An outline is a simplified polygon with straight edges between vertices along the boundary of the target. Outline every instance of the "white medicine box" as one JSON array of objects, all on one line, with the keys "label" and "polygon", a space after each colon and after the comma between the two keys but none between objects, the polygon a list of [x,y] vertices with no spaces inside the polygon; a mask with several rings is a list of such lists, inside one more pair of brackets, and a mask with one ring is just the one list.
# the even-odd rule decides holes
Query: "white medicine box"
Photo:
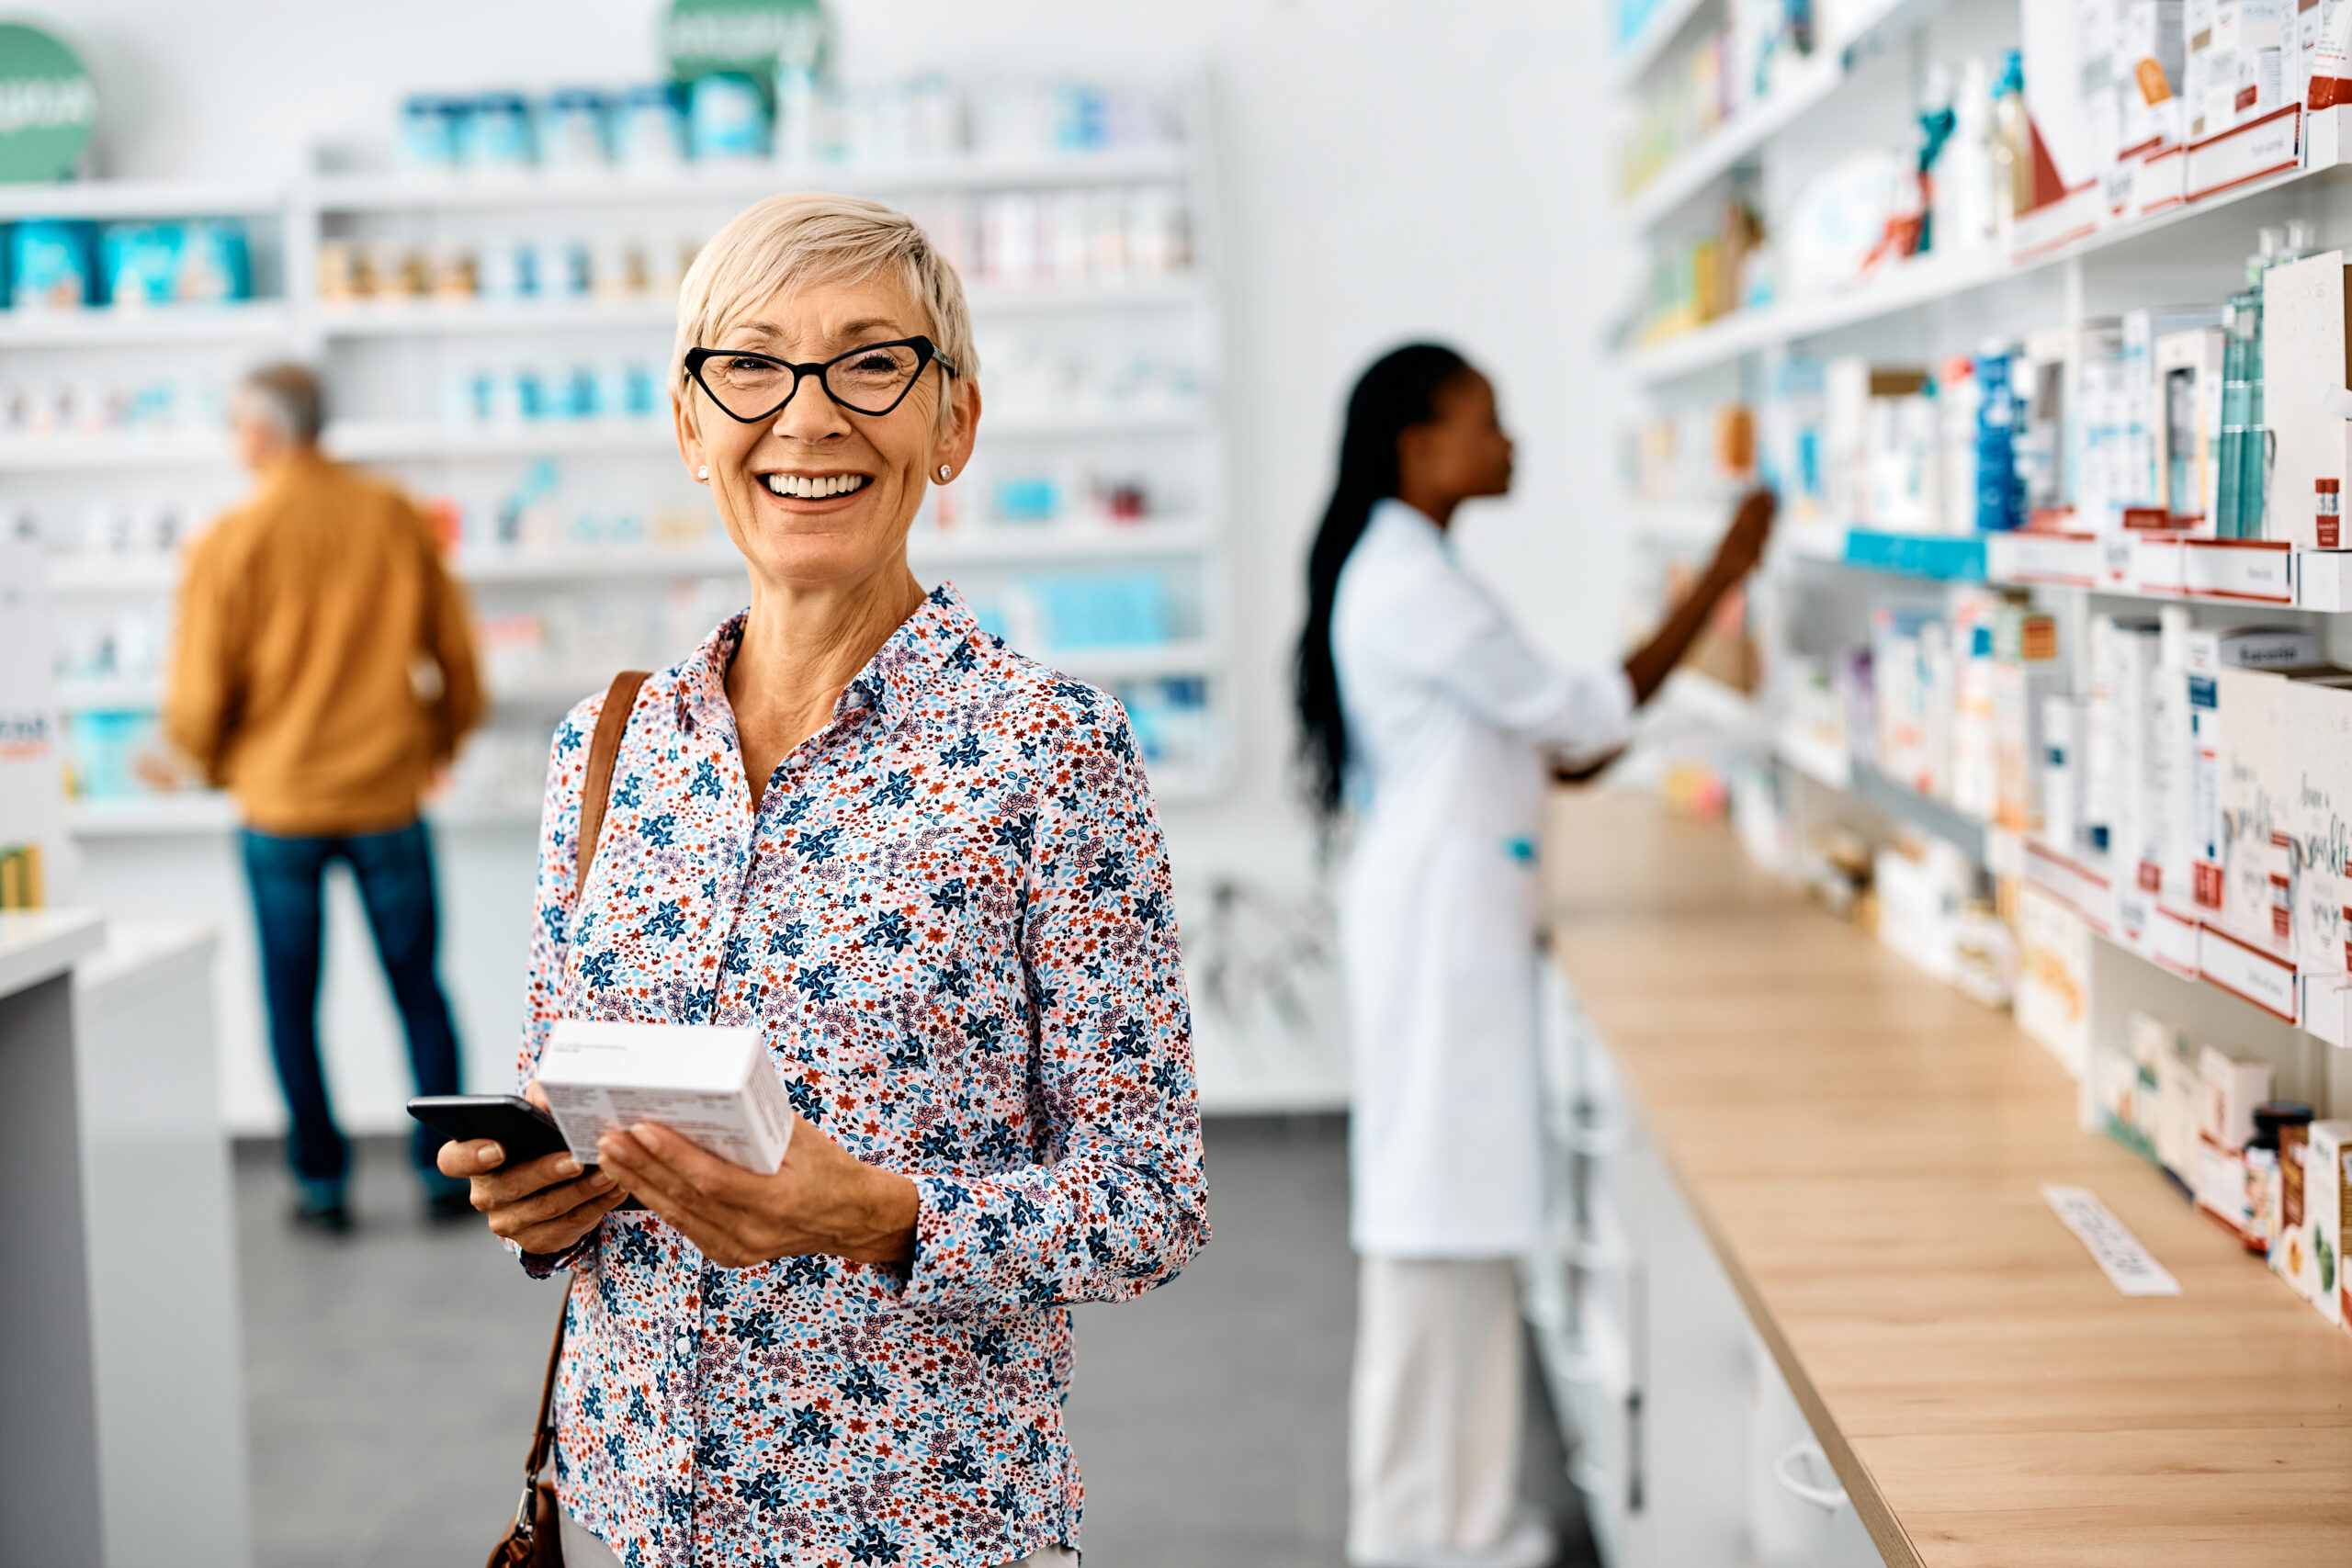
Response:
[{"label": "white medicine box", "polygon": [[538,1064],[537,1081],[573,1155],[586,1164],[596,1160],[599,1135],[646,1122],[660,1122],[713,1155],[763,1175],[780,1167],[790,1139],[794,1114],[760,1033],[751,1028],[562,1021],[556,1025]]}]

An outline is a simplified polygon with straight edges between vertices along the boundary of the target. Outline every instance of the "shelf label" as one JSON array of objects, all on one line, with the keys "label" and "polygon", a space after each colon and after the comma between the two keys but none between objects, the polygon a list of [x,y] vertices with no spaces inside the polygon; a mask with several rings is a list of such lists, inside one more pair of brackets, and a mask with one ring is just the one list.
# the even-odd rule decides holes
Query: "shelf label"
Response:
[{"label": "shelf label", "polygon": [[2089,588],[2099,587],[2105,570],[2100,542],[2097,536],[2018,531],[1991,536],[1988,540],[1990,574],[1999,581]]},{"label": "shelf label", "polygon": [[2298,1022],[2297,971],[2291,961],[2261,951],[2213,926],[2200,927],[2199,944],[2199,969],[2203,979],[2292,1025]]},{"label": "shelf label", "polygon": [[2264,176],[2299,168],[2301,105],[2290,105],[2261,119],[2233,129],[2190,146],[2187,158],[2186,190],[2188,200],[2194,201]]},{"label": "shelf label", "polygon": [[2292,550],[2287,541],[2195,538],[2182,541],[2182,573],[2184,592],[2192,596],[2277,604],[2293,604]]},{"label": "shelf label", "polygon": [[2080,1241],[2107,1277],[2121,1293],[2129,1297],[2177,1296],[2183,1292],[2179,1284],[2093,1193],[2083,1188],[2043,1184],[2040,1193],[2067,1230]]}]

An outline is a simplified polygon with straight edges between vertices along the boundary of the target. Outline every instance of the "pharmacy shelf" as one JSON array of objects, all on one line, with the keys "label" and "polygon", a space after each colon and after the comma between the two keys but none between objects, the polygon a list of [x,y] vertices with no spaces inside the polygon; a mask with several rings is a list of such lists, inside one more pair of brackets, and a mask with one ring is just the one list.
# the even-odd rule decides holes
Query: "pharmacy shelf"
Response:
[{"label": "pharmacy shelf", "polygon": [[277,214],[286,204],[287,190],[278,185],[207,181],[92,181],[42,184],[0,183],[0,219],[153,219]]},{"label": "pharmacy shelf", "polygon": [[175,556],[151,554],[130,556],[54,556],[48,561],[46,583],[51,597],[148,594],[171,592],[178,581],[179,561]]},{"label": "pharmacy shelf", "polygon": [[[2152,559],[2151,551],[2168,550],[2173,564],[2158,586],[2133,587],[2111,579],[2099,536],[2022,532],[2007,535],[1937,535],[1809,525],[1793,526],[1782,536],[1782,550],[1798,560],[1924,581],[1985,583],[2007,588],[2074,588],[2098,597],[2153,604],[2210,604],[2245,611],[2292,609],[2313,614],[2352,613],[2352,555],[2335,551],[2288,551],[2256,542],[2196,541],[2181,546],[2176,536],[2142,536],[2132,541],[2133,565]],[[2259,558],[2277,582],[2219,583],[2233,573],[2213,570],[2213,562],[2238,563]],[[2199,560],[2195,572],[2184,570],[2192,555]]]},{"label": "pharmacy shelf", "polygon": [[[321,305],[316,317],[318,330],[326,339],[346,341],[446,335],[482,336],[594,332],[670,333],[675,329],[675,301],[649,298],[555,301],[488,302],[428,299]],[[976,287],[967,291],[967,302],[976,318],[1138,308],[1184,308],[1210,303],[1209,287],[1189,271],[1067,287],[1057,286],[1023,288]]]},{"label": "pharmacy shelf", "polygon": [[1799,774],[1826,788],[1843,793],[1852,786],[1854,769],[1850,754],[1842,744],[1833,745],[1793,724],[1784,723],[1775,731],[1772,746],[1774,755]]},{"label": "pharmacy shelf", "polygon": [[217,431],[167,434],[107,434],[0,438],[0,472],[65,472],[162,468],[221,468],[234,461],[224,432]]},{"label": "pharmacy shelf", "polygon": [[0,310],[0,350],[35,348],[115,345],[132,347],[155,344],[277,342],[290,339],[291,319],[283,302],[268,300],[222,305],[175,305],[136,310],[107,308],[62,311]]},{"label": "pharmacy shelf", "polygon": [[[234,803],[226,794],[207,790],[103,800],[69,801],[65,814],[68,831],[82,840],[224,834],[239,826]],[[454,828],[523,826],[536,827],[540,814],[537,806],[452,803],[428,806],[424,816],[436,827]]]},{"label": "pharmacy shelf", "polygon": [[1627,195],[1620,210],[1635,230],[1647,230],[1674,213],[1724,175],[1751,158],[1772,139],[1836,94],[1857,66],[1876,55],[1886,43],[1920,27],[1942,7],[1948,0],[1881,0],[1839,43],[1817,49],[1777,84],[1770,96],[1709,132]]},{"label": "pharmacy shelf", "polygon": [[1657,64],[1683,34],[1688,24],[1706,7],[1710,0],[1662,0],[1638,31],[1619,47],[1610,67],[1614,83],[1621,90],[1630,88]]},{"label": "pharmacy shelf", "polygon": [[1935,255],[1887,268],[1872,279],[1846,293],[1778,303],[1733,313],[1708,324],[1642,346],[1626,355],[1624,363],[1637,380],[1654,384],[1707,370],[1768,348],[1781,347],[1956,297],[2056,265],[2138,242],[2174,227],[2300,182],[2340,180],[2346,164],[2341,161],[2308,166],[2248,182],[2191,202],[2144,216],[2119,220],[2077,240],[2021,258],[1988,254]]},{"label": "pharmacy shelf", "polygon": [[1202,554],[1217,547],[1220,534],[1212,520],[1167,516],[1126,524],[983,525],[944,535],[917,533],[909,539],[909,558],[916,567],[982,567],[1167,558]]},{"label": "pharmacy shelf", "polygon": [[1034,655],[1040,662],[1085,681],[1099,681],[1208,673],[1223,662],[1216,646],[1203,639],[1139,647],[1041,650]]},{"label": "pharmacy shelf", "polygon": [[1993,830],[1984,823],[1954,808],[1949,804],[1925,795],[1863,761],[1849,759],[1850,795],[1885,815],[1953,845],[1979,868],[1990,868],[1994,863],[1989,845]]},{"label": "pharmacy shelf", "polygon": [[67,712],[151,711],[160,707],[163,691],[160,676],[82,676],[61,678],[56,684],[59,705]]},{"label": "pharmacy shelf", "polygon": [[1027,159],[955,158],[887,164],[838,163],[796,164],[762,159],[636,172],[618,169],[458,175],[322,175],[296,187],[295,201],[326,214],[496,209],[685,206],[744,202],[786,190],[818,188],[879,196],[1151,183],[1180,179],[1191,172],[1191,154],[1180,144],[1109,152],[1064,153]]}]

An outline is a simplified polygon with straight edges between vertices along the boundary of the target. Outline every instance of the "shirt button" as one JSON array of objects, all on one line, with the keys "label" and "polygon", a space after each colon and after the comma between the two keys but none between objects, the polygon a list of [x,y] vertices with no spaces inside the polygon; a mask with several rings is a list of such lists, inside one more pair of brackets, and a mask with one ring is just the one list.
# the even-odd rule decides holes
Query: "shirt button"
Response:
[{"label": "shirt button", "polygon": [[693,1348],[693,1342],[687,1336],[682,1333],[675,1339],[674,1348],[677,1354],[682,1357],[690,1354]]}]

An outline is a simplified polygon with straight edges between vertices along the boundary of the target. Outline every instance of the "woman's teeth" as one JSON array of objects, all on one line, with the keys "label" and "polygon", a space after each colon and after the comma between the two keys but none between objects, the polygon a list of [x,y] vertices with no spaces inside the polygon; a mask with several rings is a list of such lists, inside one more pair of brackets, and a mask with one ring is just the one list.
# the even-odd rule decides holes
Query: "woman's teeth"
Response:
[{"label": "woman's teeth", "polygon": [[863,487],[867,481],[867,476],[857,474],[820,477],[772,473],[764,476],[766,484],[772,492],[784,497],[802,499],[824,499],[852,492]]}]

